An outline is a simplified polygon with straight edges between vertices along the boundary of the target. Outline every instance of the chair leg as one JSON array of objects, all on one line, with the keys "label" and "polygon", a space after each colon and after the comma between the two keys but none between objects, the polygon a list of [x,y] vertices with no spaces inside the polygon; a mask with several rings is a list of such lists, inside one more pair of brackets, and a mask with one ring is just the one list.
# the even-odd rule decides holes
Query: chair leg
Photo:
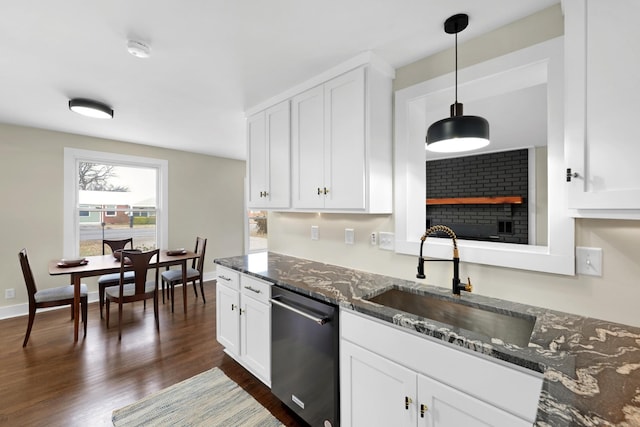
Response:
[{"label": "chair leg", "polygon": [[[200,288],[203,301],[203,303],[206,303],[205,294],[204,295],[203,281],[202,277],[199,279],[200,283]],[[195,286],[195,281],[194,284]]]},{"label": "chair leg", "polygon": [[196,285],[196,281],[195,279],[192,283],[194,292],[196,298],[198,298],[198,295]]},{"label": "chair leg", "polygon": [[174,295],[175,284],[174,282],[170,282],[169,285],[171,297],[171,312],[174,313],[174,305],[175,297],[174,299],[175,293]]},{"label": "chair leg", "polygon": [[104,296],[105,288],[103,288],[100,284],[99,286],[99,304],[100,314],[100,318],[103,319],[103,307],[105,302],[104,300]]},{"label": "chair leg", "polygon": [[87,331],[88,315],[88,297],[86,296],[84,297],[83,297],[81,301],[82,309],[82,318],[84,326],[84,338],[86,338]]},{"label": "chair leg", "polygon": [[158,301],[157,290],[154,294],[153,301],[154,299],[154,314],[156,326],[157,331],[160,332],[159,323],[158,304]]},{"label": "chair leg", "polygon": [[106,323],[107,329],[109,328],[110,310],[110,300],[108,297],[106,300]]},{"label": "chair leg", "polygon": [[162,296],[162,303],[165,304],[165,282],[164,277],[161,282]]},{"label": "chair leg", "polygon": [[29,314],[28,325],[24,341],[23,342],[23,347],[25,347],[26,346],[29,339],[32,328],[34,322],[35,314],[35,308],[29,310]]},{"label": "chair leg", "polygon": [[72,303],[70,306],[71,312],[71,320],[74,320],[74,315],[75,315],[74,311],[74,307]]},{"label": "chair leg", "polygon": [[119,300],[118,303],[119,312],[118,317],[118,338],[120,342],[121,340],[122,318],[123,310],[123,305],[121,300]]}]

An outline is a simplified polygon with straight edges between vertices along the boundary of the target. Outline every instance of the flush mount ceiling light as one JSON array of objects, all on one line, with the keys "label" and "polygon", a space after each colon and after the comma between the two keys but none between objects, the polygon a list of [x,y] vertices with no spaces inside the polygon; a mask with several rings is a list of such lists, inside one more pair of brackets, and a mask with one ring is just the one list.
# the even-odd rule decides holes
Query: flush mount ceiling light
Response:
[{"label": "flush mount ceiling light", "polygon": [[450,107],[450,117],[435,122],[428,128],[425,148],[430,151],[437,152],[457,152],[468,151],[484,147],[489,144],[489,124],[487,120],[478,116],[463,116],[463,104],[458,102],[457,96],[458,76],[457,34],[468,26],[468,14],[457,14],[447,19],[444,24],[444,29],[447,34],[455,34],[455,102]]},{"label": "flush mount ceiling light", "polygon": [[109,119],[113,118],[114,112],[110,107],[102,103],[87,99],[77,98],[69,100],[69,109],[77,113],[88,117],[105,119]]}]

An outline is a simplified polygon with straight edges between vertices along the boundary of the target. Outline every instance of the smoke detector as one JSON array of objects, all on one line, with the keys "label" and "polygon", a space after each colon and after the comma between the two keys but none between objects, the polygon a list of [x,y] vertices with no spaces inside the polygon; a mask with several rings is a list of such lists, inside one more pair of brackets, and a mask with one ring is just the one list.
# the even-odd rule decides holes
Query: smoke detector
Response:
[{"label": "smoke detector", "polygon": [[127,49],[130,54],[136,57],[141,58],[148,58],[150,55],[150,47],[144,43],[139,41],[131,40],[127,40]]}]

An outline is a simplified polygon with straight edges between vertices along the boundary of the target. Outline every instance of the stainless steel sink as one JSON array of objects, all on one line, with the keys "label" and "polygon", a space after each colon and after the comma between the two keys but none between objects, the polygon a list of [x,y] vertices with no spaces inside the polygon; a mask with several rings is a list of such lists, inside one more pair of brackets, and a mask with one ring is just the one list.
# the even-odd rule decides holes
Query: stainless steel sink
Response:
[{"label": "stainless steel sink", "polygon": [[535,316],[522,317],[504,314],[468,305],[458,302],[454,302],[432,296],[417,294],[399,289],[392,289],[367,300],[386,306],[422,317],[484,335],[488,337],[501,339],[505,343],[513,344],[523,347],[527,347],[535,324]]}]

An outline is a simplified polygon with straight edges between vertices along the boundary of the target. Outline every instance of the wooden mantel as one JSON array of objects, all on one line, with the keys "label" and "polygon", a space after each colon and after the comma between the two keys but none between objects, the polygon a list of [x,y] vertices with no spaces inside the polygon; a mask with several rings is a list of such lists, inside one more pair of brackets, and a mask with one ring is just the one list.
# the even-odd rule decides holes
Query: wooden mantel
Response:
[{"label": "wooden mantel", "polygon": [[426,198],[426,205],[445,205],[468,204],[523,204],[523,197],[519,196],[496,196],[492,197],[465,197],[443,198]]}]

